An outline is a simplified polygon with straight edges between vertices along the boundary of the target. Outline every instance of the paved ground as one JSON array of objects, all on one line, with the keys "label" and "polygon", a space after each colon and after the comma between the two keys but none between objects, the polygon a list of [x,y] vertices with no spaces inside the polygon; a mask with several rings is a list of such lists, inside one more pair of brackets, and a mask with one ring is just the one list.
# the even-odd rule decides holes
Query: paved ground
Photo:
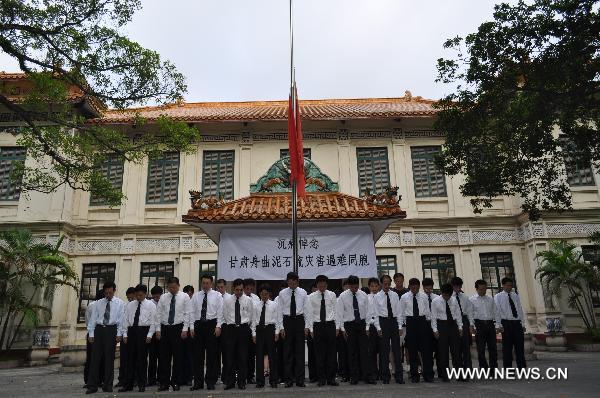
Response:
[{"label": "paved ground", "polygon": [[[528,363],[531,367],[539,367],[543,373],[548,367],[566,367],[568,371],[568,380],[510,381],[475,381],[468,383],[460,383],[456,382],[427,384],[423,383],[399,385],[394,384],[386,385],[379,384],[374,386],[361,384],[354,386],[344,383],[337,387],[318,388],[310,383],[306,388],[278,389],[265,388],[258,390],[252,385],[245,391],[237,390],[223,391],[221,384],[210,394],[205,390],[191,393],[186,387],[179,392],[166,392],[158,393],[154,387],[147,390],[145,394],[137,392],[123,393],[97,393],[91,396],[95,398],[116,396],[131,397],[154,396],[189,397],[220,397],[225,396],[242,397],[275,397],[336,396],[348,398],[371,397],[391,397],[406,396],[410,397],[479,398],[511,398],[515,397],[538,398],[579,398],[600,396],[600,353],[570,353],[539,353],[539,360]],[[84,396],[81,373],[65,373],[57,365],[43,367],[0,370],[0,397],[42,397],[46,398]]]}]

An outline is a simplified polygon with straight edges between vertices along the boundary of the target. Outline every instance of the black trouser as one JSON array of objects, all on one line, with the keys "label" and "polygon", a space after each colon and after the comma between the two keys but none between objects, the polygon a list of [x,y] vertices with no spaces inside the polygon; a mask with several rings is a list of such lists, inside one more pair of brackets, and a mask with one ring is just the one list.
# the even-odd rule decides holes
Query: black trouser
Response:
[{"label": "black trouser", "polygon": [[224,329],[223,342],[222,340],[226,360],[224,364],[223,373],[226,385],[234,385],[236,382],[236,370],[237,372],[237,381],[238,385],[245,385],[247,378],[247,369],[248,347],[249,335],[251,336],[250,328],[246,323],[239,326],[233,325],[227,325]]},{"label": "black trouser", "polygon": [[338,336],[336,344],[338,359],[338,367],[337,367],[339,375],[344,378],[349,377],[348,353],[347,348],[347,342],[342,333],[341,332]]},{"label": "black trouser", "polygon": [[305,322],[303,314],[294,317],[288,316],[284,316],[283,323],[285,333],[284,346],[285,370],[285,377],[287,382],[295,381],[297,384],[304,383],[305,377],[305,337],[304,333],[305,327]]},{"label": "black trouser", "polygon": [[160,342],[157,340],[154,334],[148,348],[149,363],[148,366],[148,384],[152,384],[152,385],[156,383],[158,378],[157,374],[159,358],[159,346]]},{"label": "black trouser", "polygon": [[119,349],[120,351],[119,364],[118,383],[124,386],[128,379],[127,370],[128,372],[128,346],[121,342]]},{"label": "black trouser", "polygon": [[194,367],[195,359],[195,341],[190,337],[188,329],[188,338],[183,340],[182,361],[181,368],[182,372],[181,377],[181,384],[189,384],[192,380],[194,373],[195,365]]},{"label": "black trouser", "polygon": [[439,359],[438,370],[438,375],[445,379],[449,379],[449,350],[452,357],[453,367],[457,367],[460,366],[460,357],[459,353],[460,337],[457,324],[454,320],[450,321],[446,320],[438,320],[437,325],[439,336],[437,343]]},{"label": "black trouser", "polygon": [[[368,344],[368,355],[370,363],[369,366],[374,379],[380,379],[379,367],[378,363],[379,343],[380,339],[376,327],[372,324],[369,329]],[[366,378],[367,374],[362,376]]]},{"label": "black trouser", "polygon": [[[438,341],[435,337],[433,331],[430,326],[430,331],[431,341],[430,345],[431,345],[433,361],[432,359],[432,367],[434,361],[435,363],[438,377],[444,377],[445,374],[444,369],[441,365],[440,361],[438,345]],[[431,322],[428,323],[431,324]]]},{"label": "black trouser", "polygon": [[[215,331],[217,319],[203,321],[197,320],[194,324],[195,336],[193,340],[194,344],[194,358],[193,362],[194,366],[193,371],[194,381],[194,385],[203,385],[205,381],[207,385],[215,386],[217,379],[217,339],[215,335]],[[206,358],[206,376],[205,373],[205,356]]]},{"label": "black trouser", "polygon": [[278,373],[280,380],[280,382],[284,382],[286,380],[285,377],[285,368],[286,364],[285,357],[285,343],[283,338],[280,338],[276,344],[277,348],[278,362]]},{"label": "black trouser", "polygon": [[348,355],[349,371],[350,377],[352,381],[358,381],[360,376],[364,374],[365,380],[370,380],[373,378],[370,366],[370,362],[368,354],[368,337],[366,333],[366,324],[364,320],[359,321],[345,322],[344,325],[347,341]]},{"label": "black trouser", "polygon": [[467,316],[463,315],[462,319],[463,325],[462,332],[463,330],[462,336],[460,339],[460,345],[459,349],[460,359],[460,367],[467,369],[472,368],[472,362],[470,348],[472,342],[472,338],[470,330],[470,324],[469,320]]},{"label": "black trouser", "polygon": [[217,363],[216,367],[217,373],[217,379],[219,379],[223,380],[222,375],[223,354],[222,351],[221,338],[220,336],[216,338],[217,354]]},{"label": "black trouser", "polygon": [[422,358],[423,373],[424,379],[433,379],[433,368],[431,352],[431,344],[430,335],[428,329],[430,327],[429,323],[424,316],[414,317],[406,317],[406,334],[405,343],[408,348],[409,356],[411,378],[415,379],[419,379],[418,367],[419,361],[419,352]]},{"label": "black trouser", "polygon": [[181,336],[183,328],[183,324],[175,325],[161,325],[161,335],[159,349],[159,382],[161,386],[176,385],[186,383],[182,376],[182,371],[180,368],[183,362],[183,342]]},{"label": "black trouser", "polygon": [[264,367],[264,356],[268,354],[269,366],[269,380],[270,384],[278,383],[277,361],[277,357],[275,337],[275,325],[270,324],[265,326],[257,326],[256,333],[256,353],[255,357],[256,363],[256,379],[257,383],[265,384]]},{"label": "black trouser", "polygon": [[321,381],[334,381],[336,373],[336,326],[334,321],[327,322],[313,322],[314,347],[316,360],[316,374],[315,378]]},{"label": "black trouser", "polygon": [[256,351],[256,347],[252,339],[252,336],[250,335],[248,343],[248,348],[247,371],[247,382],[250,383],[251,381],[255,376]]},{"label": "black trouser", "polygon": [[382,336],[380,340],[379,361],[379,370],[382,380],[389,381],[391,377],[390,372],[390,363],[389,359],[390,355],[390,344],[393,355],[395,367],[395,380],[399,381],[403,380],[403,369],[401,349],[400,344],[399,327],[396,318],[392,318],[380,317],[379,320],[382,332]]},{"label": "black trouser", "polygon": [[315,352],[315,347],[313,338],[308,334],[306,341],[307,346],[308,362],[308,374],[310,382],[318,380],[317,379],[316,359]]},{"label": "black trouser", "polygon": [[96,325],[94,332],[94,343],[93,341],[90,369],[88,377],[88,387],[100,387],[101,366],[103,365],[103,384],[104,388],[112,388],[114,377],[114,361],[116,344],[117,326],[113,325],[108,326]]},{"label": "black trouser", "polygon": [[526,368],[526,362],[524,352],[524,329],[522,326],[521,321],[517,320],[502,320],[503,334],[502,332],[503,354],[503,364],[504,368],[508,368],[512,367],[513,353],[513,346],[515,352],[517,368]]},{"label": "black trouser", "polygon": [[136,380],[139,387],[145,386],[147,381],[147,363],[148,345],[146,342],[147,335],[149,330],[149,326],[128,327],[128,340],[127,344],[122,343],[126,348],[125,352],[127,353],[128,357],[126,362],[128,367],[125,373],[127,378],[123,382],[124,386],[132,388]]},{"label": "black trouser", "polygon": [[[86,358],[84,366],[84,384],[88,385],[90,366],[92,354],[92,350],[93,344],[89,342],[89,336],[90,335],[86,334]],[[98,381],[99,384],[103,383],[104,367],[104,360],[102,360],[100,366],[100,375]]]},{"label": "black trouser", "polygon": [[[497,368],[497,357],[496,334],[494,322],[493,320],[476,320],[475,321],[476,332],[475,336],[478,356],[479,368]],[[486,349],[486,345],[489,353],[489,366],[485,356]]]}]

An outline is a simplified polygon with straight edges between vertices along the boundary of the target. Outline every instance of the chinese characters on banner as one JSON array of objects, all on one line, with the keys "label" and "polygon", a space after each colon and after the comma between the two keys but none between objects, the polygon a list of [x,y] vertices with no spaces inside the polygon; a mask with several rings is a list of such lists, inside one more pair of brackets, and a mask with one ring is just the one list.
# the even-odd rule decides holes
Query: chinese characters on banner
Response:
[{"label": "chinese characters on banner", "polygon": [[[373,237],[370,227],[366,225],[348,226],[299,227],[298,258],[299,276],[303,279],[312,279],[321,273],[331,278],[345,278],[352,274],[362,278],[377,276],[375,252]],[[226,228],[221,232],[218,257],[218,276],[227,280],[251,277],[255,279],[284,280],[287,273],[293,270],[291,228],[269,225],[264,227]]]}]

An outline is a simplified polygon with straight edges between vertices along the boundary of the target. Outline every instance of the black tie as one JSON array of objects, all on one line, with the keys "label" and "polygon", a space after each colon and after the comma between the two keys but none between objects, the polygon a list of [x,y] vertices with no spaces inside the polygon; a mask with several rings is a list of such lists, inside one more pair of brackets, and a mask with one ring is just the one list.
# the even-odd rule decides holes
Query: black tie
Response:
[{"label": "black tie", "polygon": [[451,312],[449,305],[449,301],[447,300],[445,300],[446,304],[446,312],[447,320],[453,320]]},{"label": "black tie", "polygon": [[353,305],[354,315],[355,321],[360,321],[361,319],[360,314],[357,297],[356,298],[356,293],[353,293]]},{"label": "black tie", "polygon": [[296,315],[296,306],[295,293],[295,289],[293,289],[291,294],[290,311],[290,316],[295,317]]},{"label": "black tie", "polygon": [[431,310],[432,301],[431,294],[428,294],[428,298],[429,308],[431,312]]},{"label": "black tie", "polygon": [[110,321],[110,304],[111,302],[108,298],[105,309],[105,312],[103,318],[103,323],[104,325],[108,325]]},{"label": "black tie", "polygon": [[461,317],[465,316],[463,314],[462,307],[460,301],[459,293],[457,291],[456,295],[456,299],[460,310],[461,316]]},{"label": "black tie", "polygon": [[322,296],[320,308],[320,320],[321,322],[325,322],[326,320],[326,312],[325,301],[324,292],[322,292]]},{"label": "black tie", "polygon": [[239,326],[241,323],[241,315],[240,308],[239,297],[236,298],[235,309],[235,324]]},{"label": "black tie", "polygon": [[202,306],[201,315],[201,319],[202,321],[206,321],[207,307],[207,294],[208,293],[204,292],[204,296]]},{"label": "black tie", "polygon": [[513,318],[518,319],[518,315],[516,307],[514,301],[513,301],[510,293],[508,293],[509,305],[510,305]]},{"label": "black tie", "polygon": [[138,326],[139,322],[141,305],[141,301],[138,301],[138,305],[134,316],[134,320],[133,325],[134,327]]},{"label": "black tie", "polygon": [[390,299],[389,297],[389,293],[387,292],[384,293],[386,294],[387,306],[388,318],[393,318],[393,312]]},{"label": "black tie", "polygon": [[260,317],[259,326],[263,327],[264,325],[265,327],[265,314],[266,302],[263,302],[263,304]]},{"label": "black tie", "polygon": [[420,315],[419,312],[418,302],[416,296],[416,294],[413,294],[413,315],[414,317],[418,317]]}]

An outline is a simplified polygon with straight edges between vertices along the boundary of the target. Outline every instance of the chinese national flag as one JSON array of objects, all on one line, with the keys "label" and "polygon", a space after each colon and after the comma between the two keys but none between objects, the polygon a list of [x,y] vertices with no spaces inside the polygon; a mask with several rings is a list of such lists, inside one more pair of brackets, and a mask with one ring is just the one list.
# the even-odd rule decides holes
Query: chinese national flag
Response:
[{"label": "chinese national flag", "polygon": [[306,197],[305,185],[306,183],[304,169],[303,144],[299,102],[297,96],[297,91],[294,86],[293,96],[295,94],[295,109],[291,109],[293,108],[292,96],[289,97],[288,114],[288,140],[290,159],[291,174],[290,179],[292,181],[296,181],[297,193],[298,197]]}]

